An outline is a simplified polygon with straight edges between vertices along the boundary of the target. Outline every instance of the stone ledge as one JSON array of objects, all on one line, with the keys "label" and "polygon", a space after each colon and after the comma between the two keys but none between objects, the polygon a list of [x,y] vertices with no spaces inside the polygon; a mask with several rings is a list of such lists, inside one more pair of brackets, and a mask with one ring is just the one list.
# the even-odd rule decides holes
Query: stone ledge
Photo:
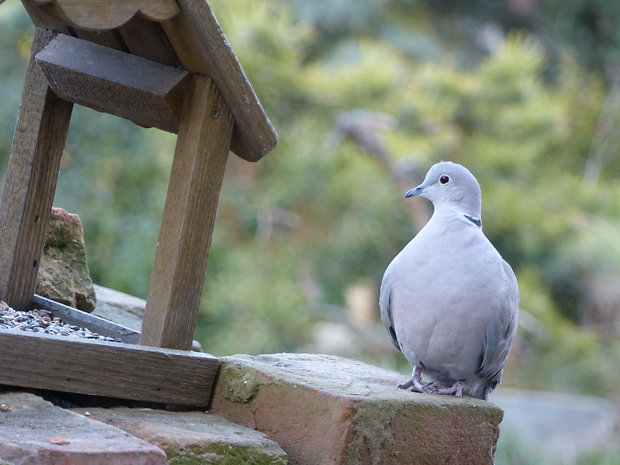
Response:
[{"label": "stone ledge", "polygon": [[74,465],[166,465],[165,453],[157,447],[130,435],[118,429],[55,406],[32,394],[21,392],[0,393],[0,463],[10,463],[14,465],[53,465],[62,463]]},{"label": "stone ledge", "polygon": [[152,444],[164,450],[168,460],[168,465],[192,465],[203,464],[236,465],[248,464],[257,465],[287,465],[286,453],[264,434],[232,423],[218,416],[199,412],[171,412],[148,409],[132,409],[123,407],[108,409],[99,408],[89,409],[75,409],[77,413],[88,414],[89,418],[104,422]]},{"label": "stone ledge", "polygon": [[225,417],[232,421],[266,433],[286,451],[291,465],[401,465],[406,462],[422,465],[492,464],[503,411],[491,403],[475,399],[420,394],[399,390],[394,386],[403,381],[402,375],[355,361],[327,355],[289,354],[255,356],[239,355],[221,359],[222,365],[211,412]]}]

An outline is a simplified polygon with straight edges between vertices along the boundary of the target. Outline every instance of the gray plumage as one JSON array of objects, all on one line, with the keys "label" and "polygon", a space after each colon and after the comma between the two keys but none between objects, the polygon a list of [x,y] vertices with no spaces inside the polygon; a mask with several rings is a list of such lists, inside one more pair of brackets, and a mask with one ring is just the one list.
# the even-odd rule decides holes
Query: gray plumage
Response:
[{"label": "gray plumage", "polygon": [[[406,197],[421,196],[432,200],[434,207],[433,216],[426,225],[394,259],[388,267],[383,278],[380,294],[381,318],[396,347],[401,350],[414,369],[412,377],[400,386],[421,391],[470,396],[485,399],[501,380],[503,370],[517,327],[519,295],[517,281],[512,270],[482,232],[480,187],[474,176],[463,166],[449,162],[441,162],[432,166],[421,185],[407,192]],[[419,373],[426,374],[436,384],[422,384]]]}]

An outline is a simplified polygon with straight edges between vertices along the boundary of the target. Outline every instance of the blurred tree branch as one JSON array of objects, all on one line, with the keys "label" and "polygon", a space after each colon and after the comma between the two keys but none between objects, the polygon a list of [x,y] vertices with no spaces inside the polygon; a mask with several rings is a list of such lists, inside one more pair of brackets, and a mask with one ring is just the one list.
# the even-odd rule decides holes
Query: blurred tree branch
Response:
[{"label": "blurred tree branch", "polygon": [[[416,184],[421,182],[419,163],[409,161],[406,165],[397,163],[380,136],[380,132],[393,128],[393,117],[384,113],[367,111],[362,109],[356,109],[341,114],[337,119],[335,130],[343,138],[347,138],[354,142],[361,150],[375,157],[386,168],[391,180],[400,191],[404,193]],[[411,201],[407,203],[407,209],[413,229],[417,232],[428,222],[431,212],[428,202]]]}]

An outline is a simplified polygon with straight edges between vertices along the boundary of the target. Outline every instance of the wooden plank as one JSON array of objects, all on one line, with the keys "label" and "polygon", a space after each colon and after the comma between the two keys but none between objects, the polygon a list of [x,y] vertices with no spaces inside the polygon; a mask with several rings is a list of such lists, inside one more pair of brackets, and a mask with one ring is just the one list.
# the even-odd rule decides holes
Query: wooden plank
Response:
[{"label": "wooden plank", "polygon": [[61,159],[72,110],[72,104],[59,99],[49,87],[43,74],[35,64],[34,55],[46,45],[56,35],[54,31],[38,28],[35,34],[30,62],[28,68],[0,205],[0,294],[0,298],[16,309],[25,309],[29,307],[33,297],[38,269],[56,186]]},{"label": "wooden plank", "polygon": [[63,34],[60,34],[36,55],[36,61],[41,68],[54,92],[62,99],[131,120],[144,127],[155,127],[174,133],[178,131],[178,115],[183,92],[185,88],[183,84],[188,75],[187,71],[169,66]]},{"label": "wooden plank", "polygon": [[212,356],[202,353],[178,351],[128,344],[76,339],[67,337],[0,329],[0,384],[52,390],[143,401],[208,407],[219,362]]},{"label": "wooden plank", "polygon": [[73,28],[72,27],[70,35],[83,40],[118,50],[127,52],[125,43],[120,35],[116,30],[93,31],[81,29]]},{"label": "wooden plank", "polygon": [[42,309],[52,312],[52,316],[60,318],[62,322],[72,325],[76,325],[83,328],[86,328],[103,336],[119,339],[123,342],[134,344],[138,343],[140,334],[136,331],[121,325],[99,317],[65,305],[35,294],[32,305],[32,309]]},{"label": "wooden plank", "polygon": [[187,350],[191,347],[198,312],[219,195],[230,144],[232,129],[234,122],[228,108],[213,81],[203,76],[193,75],[193,92],[188,93],[184,105],[153,270],[150,284],[140,342],[141,344]]},{"label": "wooden plank", "polygon": [[172,18],[180,12],[175,0],[82,0],[78,1],[72,0],[34,0],[35,3],[47,9],[57,17],[79,28],[94,30],[102,30],[113,29],[120,26],[128,21],[135,15],[141,15],[153,21],[161,21]]},{"label": "wooden plank", "polygon": [[128,23],[118,28],[116,32],[123,40],[127,51],[133,54],[161,63],[179,68],[180,64],[175,52],[160,23],[150,21],[139,16],[134,16]]},{"label": "wooden plank", "polygon": [[184,68],[191,72],[207,75],[213,79],[231,111],[236,123],[231,148],[234,153],[248,161],[257,161],[276,146],[277,135],[225,37],[207,2],[203,0],[179,0],[180,14],[162,24]]}]

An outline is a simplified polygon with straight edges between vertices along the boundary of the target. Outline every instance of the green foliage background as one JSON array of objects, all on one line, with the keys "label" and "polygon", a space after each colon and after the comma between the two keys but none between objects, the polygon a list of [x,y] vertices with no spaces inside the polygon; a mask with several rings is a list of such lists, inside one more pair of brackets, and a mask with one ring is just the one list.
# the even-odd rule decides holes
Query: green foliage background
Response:
[{"label": "green foliage background", "polygon": [[[414,234],[401,189],[385,165],[342,130],[342,117],[361,113],[381,123],[366,129],[392,155],[395,166],[416,186],[429,165],[444,158],[468,165],[482,185],[485,232],[515,270],[520,284],[522,304],[520,339],[506,381],[508,385],[600,395],[620,401],[618,318],[620,304],[611,290],[620,286],[620,137],[618,131],[620,92],[617,75],[620,10],[608,2],[540,0],[531,11],[515,10],[514,2],[393,0],[319,0],[212,0],[210,4],[281,138],[276,149],[256,165],[231,157],[226,174],[196,336],[206,350],[217,355],[304,350],[313,339],[313,328],[320,321],[346,321],[345,291],[355,284],[368,283],[377,289],[385,266]],[[84,225],[92,275],[97,283],[145,298],[175,141],[172,136],[82,108],[75,108],[55,204],[79,214]],[[33,29],[19,2],[10,0],[0,7],[0,170],[6,166]],[[405,369],[405,360],[393,351],[361,352],[359,356],[377,364]]]}]

